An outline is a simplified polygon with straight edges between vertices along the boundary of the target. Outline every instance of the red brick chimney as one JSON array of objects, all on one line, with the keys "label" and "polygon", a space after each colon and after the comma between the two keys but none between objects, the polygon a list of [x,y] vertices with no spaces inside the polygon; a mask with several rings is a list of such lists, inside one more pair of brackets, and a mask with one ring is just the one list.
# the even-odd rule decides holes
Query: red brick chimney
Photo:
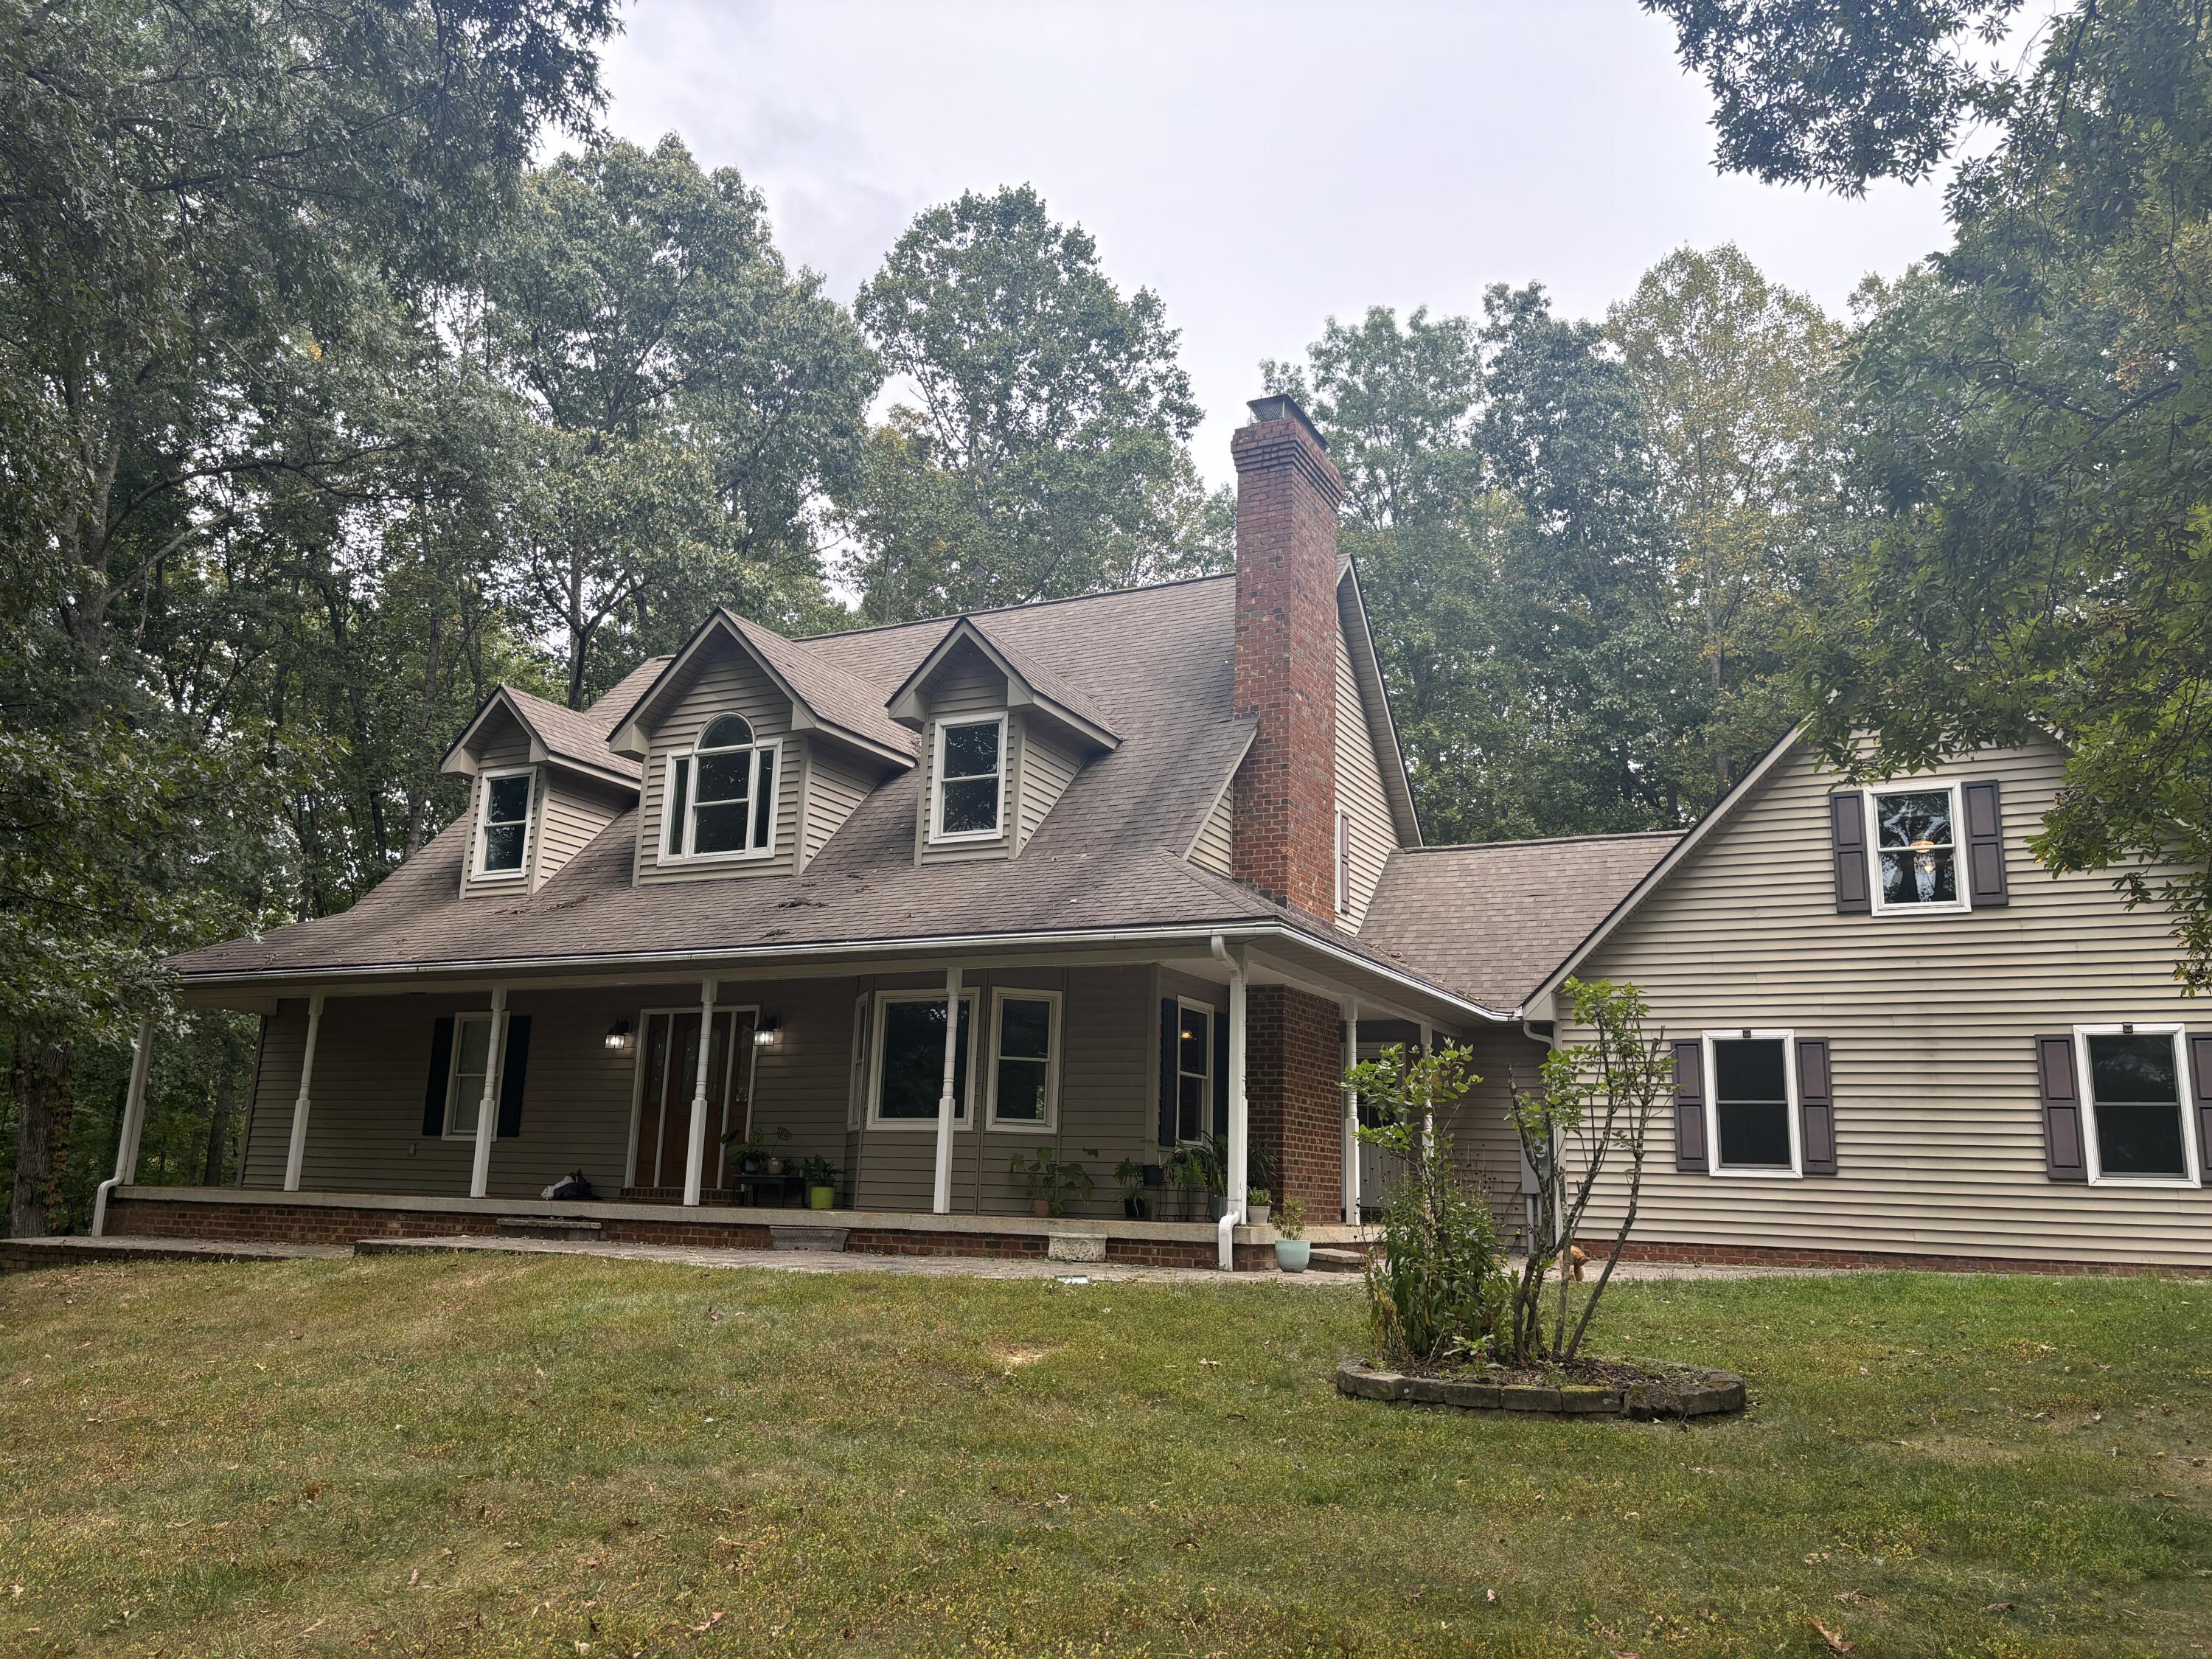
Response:
[{"label": "red brick chimney", "polygon": [[1255,421],[1233,434],[1231,453],[1238,472],[1234,697],[1237,712],[1258,716],[1258,732],[1236,780],[1233,866],[1237,876],[1275,898],[1328,923],[1335,921],[1334,812],[1335,667],[1338,506],[1343,485],[1320,437],[1293,398],[1278,395],[1250,402]]}]

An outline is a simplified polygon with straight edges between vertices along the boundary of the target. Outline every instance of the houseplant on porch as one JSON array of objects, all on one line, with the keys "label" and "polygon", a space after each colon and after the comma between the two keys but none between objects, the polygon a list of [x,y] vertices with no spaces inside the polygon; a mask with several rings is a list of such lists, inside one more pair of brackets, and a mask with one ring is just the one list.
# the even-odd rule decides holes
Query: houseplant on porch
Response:
[{"label": "houseplant on porch", "polygon": [[802,1163],[800,1168],[801,1178],[806,1190],[808,1207],[825,1211],[835,1207],[837,1182],[841,1172],[828,1158],[818,1154],[808,1156]]},{"label": "houseplant on porch", "polygon": [[[1094,1189],[1094,1182],[1083,1164],[1060,1158],[1053,1148],[1039,1147],[1031,1159],[1018,1152],[1010,1160],[1010,1173],[1023,1177],[1034,1214],[1042,1217],[1066,1214],[1068,1200],[1087,1200]],[[1087,1157],[1100,1156],[1097,1148],[1083,1148]]]}]

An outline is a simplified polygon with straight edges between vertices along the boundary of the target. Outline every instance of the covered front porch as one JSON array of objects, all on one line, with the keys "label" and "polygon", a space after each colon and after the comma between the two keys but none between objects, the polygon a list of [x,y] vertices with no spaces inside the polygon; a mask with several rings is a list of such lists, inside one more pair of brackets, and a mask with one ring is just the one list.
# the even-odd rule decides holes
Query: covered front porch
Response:
[{"label": "covered front porch", "polygon": [[[164,1237],[293,1237],[306,1242],[495,1231],[573,1216],[611,1239],[768,1246],[792,1228],[831,1228],[844,1248],[922,1253],[1023,1253],[1176,1266],[1272,1266],[1274,1231],[1245,1214],[1249,1188],[1298,1198],[1319,1243],[1355,1237],[1361,1200],[1353,1114],[1340,1077],[1364,1036],[1456,1032],[1476,1011],[1361,959],[1279,930],[1266,941],[1214,933],[1142,945],[861,953],[685,964],[556,965],[467,975],[361,975],[310,982],[191,986],[190,999],[261,1012],[264,1024],[237,1188],[185,1189],[134,1185],[149,1031],[94,1230]],[[580,1175],[589,1198],[551,1201],[546,1191]],[[827,1187],[828,1211],[802,1208],[815,1187]]]}]

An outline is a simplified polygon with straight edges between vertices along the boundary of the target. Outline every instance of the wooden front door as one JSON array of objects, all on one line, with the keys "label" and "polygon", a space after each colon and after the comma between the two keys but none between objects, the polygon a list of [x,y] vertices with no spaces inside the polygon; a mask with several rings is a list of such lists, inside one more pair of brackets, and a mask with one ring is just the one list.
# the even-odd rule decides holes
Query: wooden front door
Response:
[{"label": "wooden front door", "polygon": [[[693,1100],[697,1086],[701,1017],[695,1010],[648,1012],[640,1050],[641,1079],[635,1163],[629,1184],[637,1188],[681,1188],[684,1179]],[[718,1010],[713,1024],[706,1094],[709,1109],[702,1188],[723,1188],[729,1160],[720,1138],[734,1128],[742,1136],[749,1127],[754,1015],[748,1010]]]}]

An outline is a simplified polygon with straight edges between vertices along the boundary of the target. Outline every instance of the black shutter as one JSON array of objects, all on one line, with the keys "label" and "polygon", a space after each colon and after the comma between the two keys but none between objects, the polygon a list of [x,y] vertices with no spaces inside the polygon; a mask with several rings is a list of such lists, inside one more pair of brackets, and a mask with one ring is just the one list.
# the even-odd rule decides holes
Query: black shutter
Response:
[{"label": "black shutter", "polygon": [[1867,913],[1871,911],[1869,860],[1865,834],[1865,814],[1863,794],[1855,789],[1832,792],[1829,797],[1834,869],[1835,907],[1838,913]]},{"label": "black shutter", "polygon": [[444,1133],[446,1097],[453,1041],[455,1021],[452,1017],[441,1017],[434,1020],[422,1132],[426,1138],[441,1138]]},{"label": "black shutter", "polygon": [[2002,832],[1999,782],[1991,780],[1965,783],[1962,788],[1966,836],[1965,847],[1972,906],[1977,909],[2008,904]]},{"label": "black shutter", "polygon": [[2078,1084],[2074,1038],[2069,1035],[2046,1035],[2035,1037],[2045,1130],[2047,1176],[2051,1181],[2087,1182],[2081,1103]]},{"label": "black shutter", "polygon": [[1801,1117],[1802,1170],[1807,1176],[1832,1176],[1838,1173],[1838,1164],[1829,1045],[1827,1039],[1799,1039],[1797,1042],[1798,1091]]},{"label": "black shutter", "polygon": [[1702,1045],[1699,1040],[1682,1040],[1673,1042],[1675,1067],[1675,1103],[1674,1111],[1678,1171],[1706,1173],[1709,1170],[1702,1070]]},{"label": "black shutter", "polygon": [[2212,1036],[2190,1034],[2185,1044],[2191,1053],[2198,1134],[2199,1170],[2209,1183],[2212,1183]]},{"label": "black shutter", "polygon": [[1158,1141],[1162,1146],[1173,1147],[1178,1144],[1178,1109],[1180,1006],[1176,998],[1163,998],[1160,1006]]},{"label": "black shutter", "polygon": [[514,1139],[520,1135],[531,1028],[531,1017],[508,1015],[504,1056],[502,1060],[496,1123],[496,1138]]},{"label": "black shutter", "polygon": [[1213,1132],[1217,1138],[1225,1140],[1229,1133],[1229,1039],[1228,1019],[1219,1010],[1212,1010],[1209,1015],[1213,1036]]}]

